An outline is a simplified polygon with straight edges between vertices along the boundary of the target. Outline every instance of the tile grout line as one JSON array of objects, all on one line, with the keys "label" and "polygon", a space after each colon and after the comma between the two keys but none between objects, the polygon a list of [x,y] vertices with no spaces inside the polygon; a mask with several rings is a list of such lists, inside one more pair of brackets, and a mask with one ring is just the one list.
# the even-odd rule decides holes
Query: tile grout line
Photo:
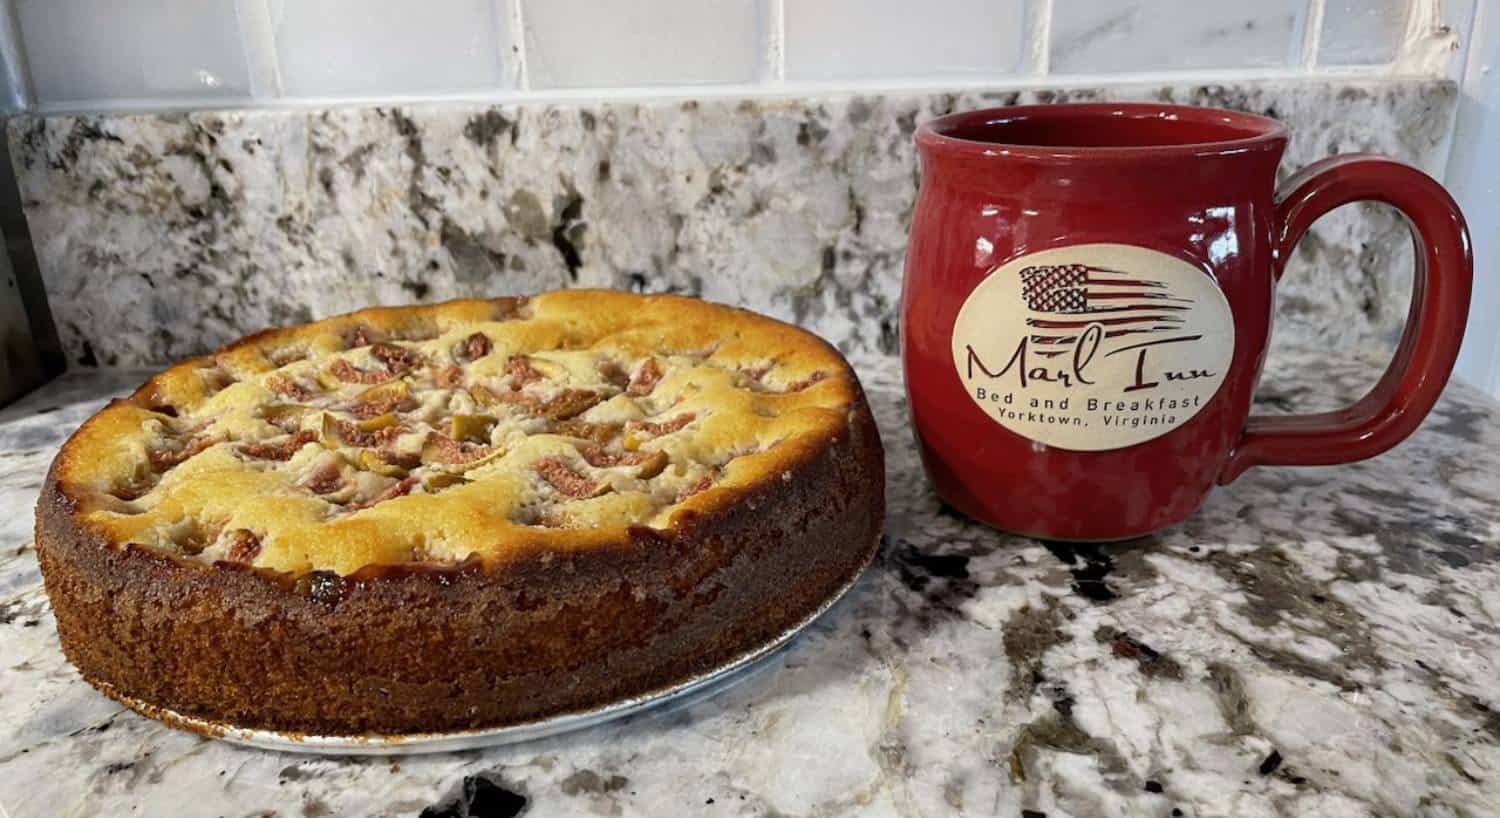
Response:
[{"label": "tile grout line", "polygon": [[4,0],[3,8],[0,8],[0,57],[15,86],[12,90],[11,99],[3,101],[6,106],[14,105],[17,111],[31,109],[36,103],[36,97],[20,33],[15,0]]},{"label": "tile grout line", "polygon": [[245,49],[252,98],[278,100],[284,96],[282,79],[269,0],[237,0],[234,4],[236,19],[239,24],[242,44]]},{"label": "tile grout line", "polygon": [[526,43],[526,37],[523,4],[523,0],[495,0],[501,6],[501,11],[508,19],[507,28],[511,30],[508,45],[514,56],[514,66],[515,72],[514,81],[515,89],[522,92],[530,90],[530,74]]},{"label": "tile grout line", "polygon": [[1051,74],[1050,60],[1053,7],[1053,0],[1032,0],[1028,5],[1026,36],[1026,53],[1023,58],[1026,62],[1032,76],[1045,77]]},{"label": "tile grout line", "polygon": [[1303,40],[1301,46],[1300,60],[1299,64],[1304,71],[1312,71],[1317,65],[1320,44],[1325,12],[1325,0],[1308,0],[1303,28]]},{"label": "tile grout line", "polygon": [[769,0],[768,11],[770,18],[768,26],[768,40],[767,47],[770,65],[770,84],[775,85],[784,84],[786,77],[786,0]]}]

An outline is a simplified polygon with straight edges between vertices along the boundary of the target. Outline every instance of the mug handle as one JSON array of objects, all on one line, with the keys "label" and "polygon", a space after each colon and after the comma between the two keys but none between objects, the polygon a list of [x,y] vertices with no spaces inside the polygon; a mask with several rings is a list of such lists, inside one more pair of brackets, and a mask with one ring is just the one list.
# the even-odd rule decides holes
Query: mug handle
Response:
[{"label": "mug handle", "polygon": [[1394,357],[1375,386],[1353,406],[1336,411],[1294,416],[1251,416],[1220,474],[1219,484],[1229,483],[1253,465],[1325,465],[1351,462],[1372,457],[1394,446],[1414,431],[1432,408],[1447,381],[1459,351],[1469,308],[1472,279],[1472,254],[1466,223],[1456,203],[1438,182],[1410,165],[1377,155],[1348,154],[1317,161],[1288,179],[1278,192],[1274,219],[1275,275],[1278,281],[1297,241],[1316,219],[1338,206],[1361,200],[1379,201],[1397,207],[1411,226],[1415,252],[1412,303]]}]

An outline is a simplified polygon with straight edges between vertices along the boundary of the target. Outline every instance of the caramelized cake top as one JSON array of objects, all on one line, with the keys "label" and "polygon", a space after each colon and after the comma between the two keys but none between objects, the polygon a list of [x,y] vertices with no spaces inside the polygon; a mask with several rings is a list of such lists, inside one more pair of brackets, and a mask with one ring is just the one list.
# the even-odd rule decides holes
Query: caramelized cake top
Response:
[{"label": "caramelized cake top", "polygon": [[235,562],[297,575],[316,570],[347,574],[366,566],[501,561],[518,550],[602,547],[625,542],[633,525],[670,533],[685,512],[723,508],[756,483],[785,476],[789,468],[844,427],[860,391],[846,363],[830,346],[803,330],[749,312],[683,297],[574,290],[523,298],[457,301],[431,306],[369,309],[299,327],[268,331],[166,370],[92,417],[65,445],[53,473],[83,523],[119,546],[130,544],[207,563]]}]

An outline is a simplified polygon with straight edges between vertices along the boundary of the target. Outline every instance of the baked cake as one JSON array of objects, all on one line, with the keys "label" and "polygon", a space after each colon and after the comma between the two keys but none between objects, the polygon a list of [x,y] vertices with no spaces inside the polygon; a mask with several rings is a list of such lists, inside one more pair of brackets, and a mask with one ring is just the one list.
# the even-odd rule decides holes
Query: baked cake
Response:
[{"label": "baked cake", "polygon": [[584,709],[661,689],[735,659],[805,619],[852,580],[872,557],[883,523],[883,455],[860,385],[840,354],[806,331],[745,311],[685,298],[600,291],[556,291],[533,297],[371,309],[294,328],[266,331],[167,370],[92,417],[62,446],[37,506],[37,548],[63,649],[91,684],[152,716],[176,714],[236,726],[328,735],[412,733],[498,726]]}]

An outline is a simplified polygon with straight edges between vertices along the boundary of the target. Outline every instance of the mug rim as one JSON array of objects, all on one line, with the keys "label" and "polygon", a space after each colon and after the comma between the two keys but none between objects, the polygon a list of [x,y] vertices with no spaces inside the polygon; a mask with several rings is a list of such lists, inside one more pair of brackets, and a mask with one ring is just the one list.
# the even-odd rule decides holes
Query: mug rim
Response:
[{"label": "mug rim", "polygon": [[[915,138],[919,147],[972,156],[1028,158],[1050,160],[1121,158],[1137,159],[1156,156],[1217,155],[1277,147],[1287,139],[1290,129],[1283,123],[1270,117],[1219,108],[1156,103],[1124,102],[1086,102],[1005,106],[956,112],[929,120],[918,127]],[[1166,144],[1088,146],[1044,145],[986,141],[949,135],[951,131],[965,126],[995,124],[1025,119],[1046,119],[1055,120],[1097,118],[1104,116],[1128,117],[1132,119],[1155,118],[1206,125],[1219,125],[1246,131],[1249,135],[1225,139]]]}]

